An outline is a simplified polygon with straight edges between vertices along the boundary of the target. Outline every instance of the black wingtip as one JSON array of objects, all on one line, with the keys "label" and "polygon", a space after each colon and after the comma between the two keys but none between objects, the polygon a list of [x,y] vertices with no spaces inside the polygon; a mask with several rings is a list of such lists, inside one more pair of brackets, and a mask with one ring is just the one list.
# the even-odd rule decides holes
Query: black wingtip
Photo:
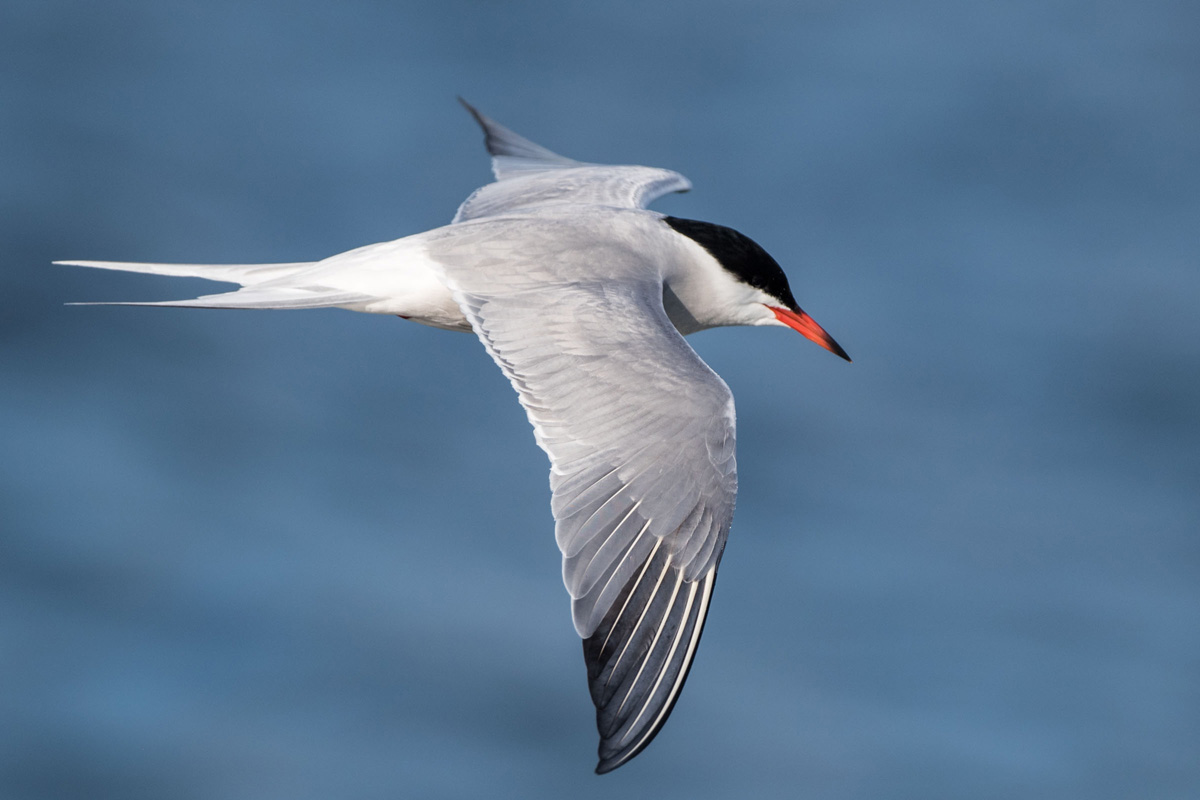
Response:
[{"label": "black wingtip", "polygon": [[502,155],[511,155],[504,142],[505,136],[518,139],[520,138],[483,114],[459,95],[458,100],[473,117],[484,133],[485,138],[484,142],[487,152],[494,157]]},{"label": "black wingtip", "polygon": [[667,550],[655,548],[640,572],[632,576],[594,633],[582,642],[590,690],[597,714],[597,727],[600,737],[596,774],[605,774],[622,766],[642,752],[656,737],[671,714],[687,680],[701,636],[717,567],[694,581],[684,581],[680,568],[671,564]]},{"label": "black wingtip", "polygon": [[486,136],[489,132],[489,124],[490,120],[480,112],[472,105],[461,96],[456,96],[459,103],[468,111],[483,130]]},{"label": "black wingtip", "polygon": [[481,117],[480,112],[460,95],[456,96],[456,98],[461,105],[478,121]]},{"label": "black wingtip", "polygon": [[[607,774],[628,763],[645,749],[657,736],[672,713],[686,683],[695,662],[691,659],[686,661],[683,666],[683,672],[676,691],[666,707],[659,724],[636,748],[612,754],[607,757],[601,756],[594,773],[600,775]],[[703,613],[699,614],[697,619],[698,629],[695,635],[697,643],[702,636],[707,620],[706,608]],[[606,748],[603,738],[599,746],[602,752]],[[707,580],[715,582],[715,570]]]}]

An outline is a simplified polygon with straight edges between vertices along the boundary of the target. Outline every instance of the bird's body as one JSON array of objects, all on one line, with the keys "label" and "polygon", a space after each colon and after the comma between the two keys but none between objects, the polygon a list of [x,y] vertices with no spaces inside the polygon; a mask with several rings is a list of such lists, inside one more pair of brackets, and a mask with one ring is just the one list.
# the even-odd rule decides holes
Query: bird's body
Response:
[{"label": "bird's body", "polygon": [[786,325],[845,358],[844,351],[796,305],[781,269],[757,244],[729,228],[666,216],[644,208],[661,194],[691,188],[686,179],[669,170],[585,164],[564,158],[514,134],[469,108],[484,129],[497,180],[468,197],[450,225],[397,240],[359,248],[316,262],[263,265],[196,265],[77,262],[58,263],[238,282],[238,291],[187,300],[144,304],[218,308],[339,308],[398,316],[448,330],[474,331],[512,383],[551,462],[552,509],[575,626],[582,638],[601,739],[599,773],[627,762],[650,742],[670,713],[694,656],[732,517],[736,489],[734,400],[726,384],[690,348],[681,335],[724,325]]}]

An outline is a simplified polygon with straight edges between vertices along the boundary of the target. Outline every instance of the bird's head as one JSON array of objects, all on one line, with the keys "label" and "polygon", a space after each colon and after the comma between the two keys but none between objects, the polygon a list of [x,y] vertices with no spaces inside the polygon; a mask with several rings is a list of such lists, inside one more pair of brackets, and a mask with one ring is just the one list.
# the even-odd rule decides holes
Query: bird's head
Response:
[{"label": "bird's head", "polygon": [[730,228],[710,223],[667,216],[663,221],[677,232],[698,244],[719,267],[710,282],[714,295],[719,295],[722,308],[721,320],[715,324],[736,325],[779,325],[791,328],[822,347],[848,361],[849,357],[837,342],[800,307],[793,296],[785,274],[777,262],[759,245],[748,237]]}]

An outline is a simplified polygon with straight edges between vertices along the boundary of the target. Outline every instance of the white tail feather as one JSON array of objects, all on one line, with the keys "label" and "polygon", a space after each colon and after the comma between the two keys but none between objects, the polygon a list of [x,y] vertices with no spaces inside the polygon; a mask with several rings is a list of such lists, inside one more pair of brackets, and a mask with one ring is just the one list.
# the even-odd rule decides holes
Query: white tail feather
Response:
[{"label": "white tail feather", "polygon": [[266,264],[175,264],[97,261],[54,261],[56,265],[75,266],[180,277],[194,277],[250,285],[264,282],[295,273],[312,266],[317,262],[301,262]]},{"label": "white tail feather", "polygon": [[66,304],[77,306],[107,305],[175,307],[218,309],[302,309],[357,306],[379,299],[369,295],[332,291],[285,289],[278,289],[270,291],[257,291],[241,290],[191,299],[168,301],[132,301],[76,302]]},{"label": "white tail feather", "polygon": [[118,305],[184,307],[219,309],[298,309],[355,306],[379,299],[373,296],[320,286],[303,286],[285,285],[289,277],[313,266],[315,262],[231,265],[211,264],[173,264],[91,261],[55,261],[56,265],[76,266],[181,277],[194,277],[217,281],[239,283],[245,288],[230,292],[208,295],[192,299],[151,302],[81,302],[68,305]]}]

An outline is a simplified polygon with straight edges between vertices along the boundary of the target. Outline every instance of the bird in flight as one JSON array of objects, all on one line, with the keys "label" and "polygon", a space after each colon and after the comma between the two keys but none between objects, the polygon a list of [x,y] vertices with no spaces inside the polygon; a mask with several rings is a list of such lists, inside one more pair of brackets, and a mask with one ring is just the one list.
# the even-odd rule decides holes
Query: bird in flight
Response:
[{"label": "bird in flight", "polygon": [[848,361],[845,351],[796,303],[783,270],[755,241],[728,227],[655,213],[645,207],[663,194],[688,191],[692,184],[677,172],[658,168],[592,164],[562,157],[504,127],[463,103],[483,129],[496,181],[479,188],[460,206],[451,224],[393,241],[369,245],[313,262],[229,265],[62,261],[57,264],[201,278],[240,284],[238,290],[191,299],[126,305],[256,309],[337,308],[392,315],[439,328],[474,332],[515,389],[550,464],[551,503],[574,625],[581,638],[600,739],[597,773],[608,773],[640,753],[661,729],[679,696],[694,658],[733,515],[736,490],[734,402],[729,387],[688,345],[683,335],[718,326],[786,326]]}]

